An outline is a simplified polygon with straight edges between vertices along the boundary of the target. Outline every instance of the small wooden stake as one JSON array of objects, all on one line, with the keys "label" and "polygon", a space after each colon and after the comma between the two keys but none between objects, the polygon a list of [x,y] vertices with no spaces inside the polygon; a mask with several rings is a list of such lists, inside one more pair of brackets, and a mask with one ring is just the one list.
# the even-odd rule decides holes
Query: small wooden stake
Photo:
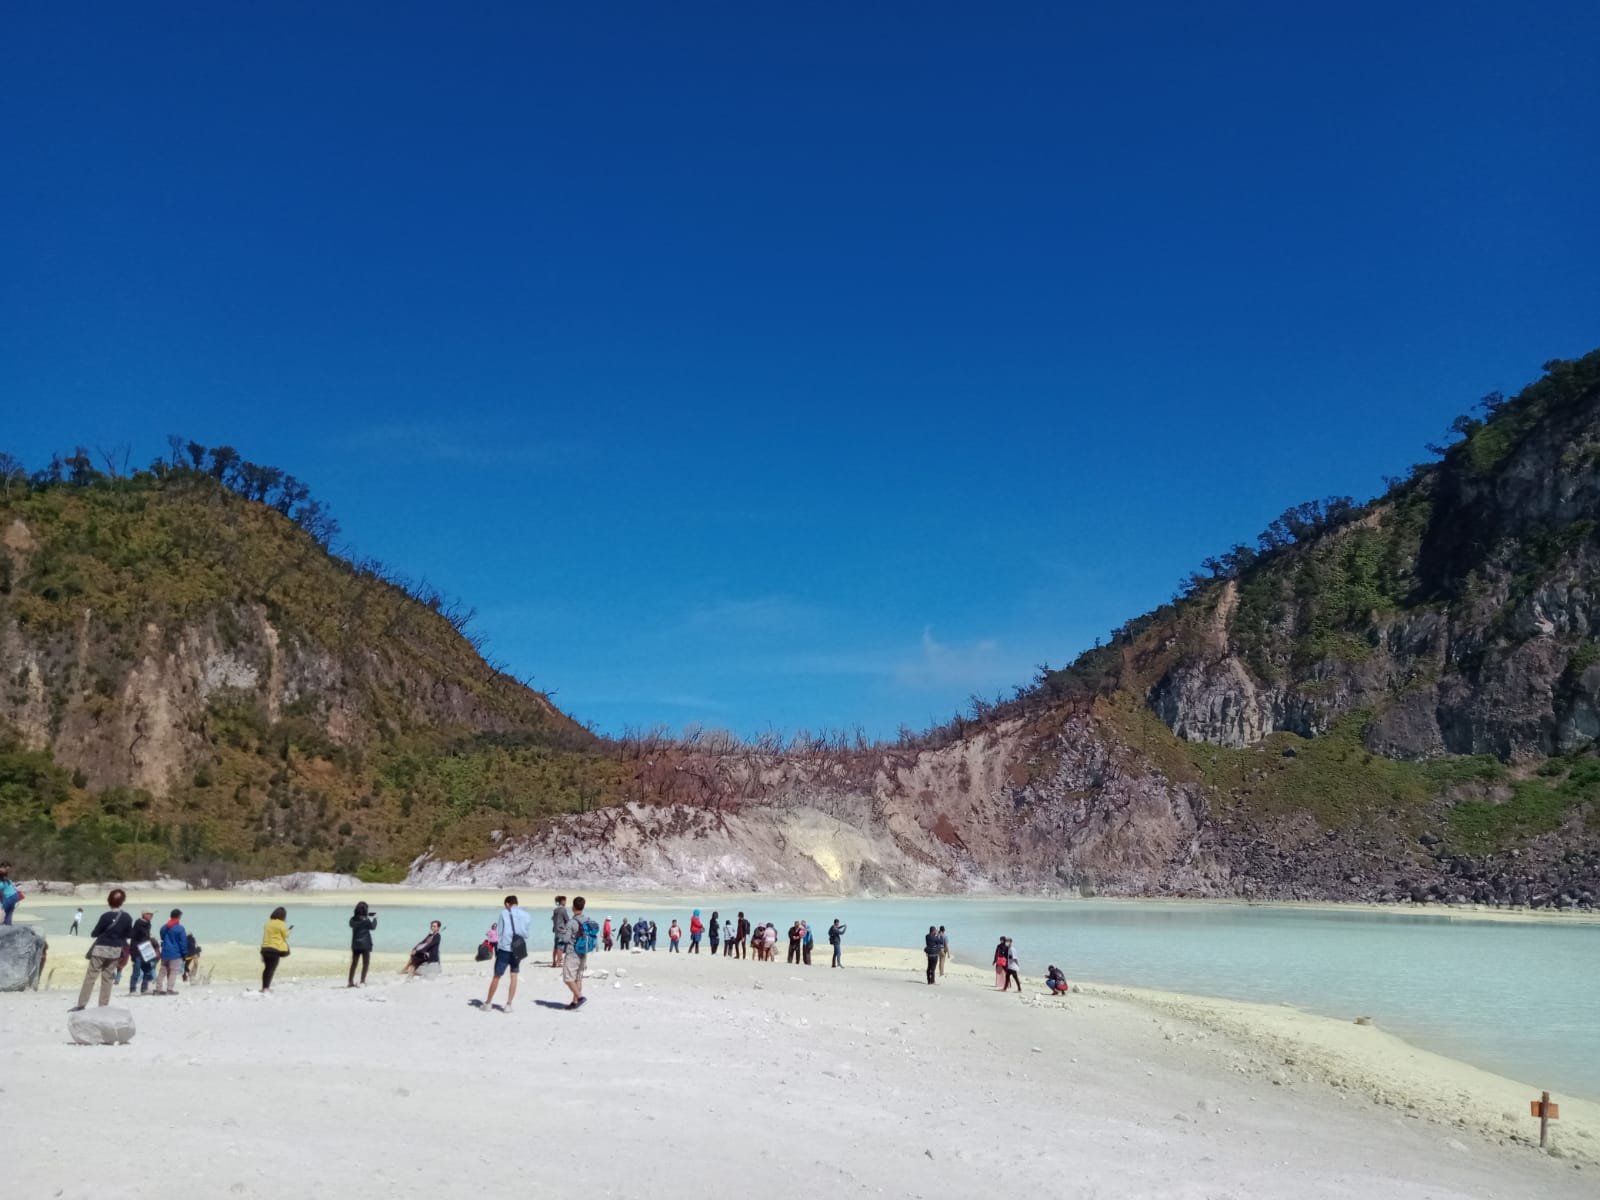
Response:
[{"label": "small wooden stake", "polygon": [[1543,1091],[1539,1100],[1530,1101],[1531,1115],[1540,1117],[1540,1149],[1546,1148],[1548,1135],[1548,1121],[1559,1119],[1559,1105],[1551,1102],[1549,1091]]}]

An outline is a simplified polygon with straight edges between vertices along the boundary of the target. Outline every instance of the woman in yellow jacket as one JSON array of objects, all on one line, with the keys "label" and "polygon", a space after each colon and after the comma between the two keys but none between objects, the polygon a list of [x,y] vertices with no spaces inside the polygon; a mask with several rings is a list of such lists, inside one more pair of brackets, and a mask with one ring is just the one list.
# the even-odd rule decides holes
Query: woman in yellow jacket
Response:
[{"label": "woman in yellow jacket", "polygon": [[261,949],[261,957],[263,962],[262,993],[268,992],[279,961],[290,954],[288,939],[290,928],[286,923],[286,910],[282,906],[274,909],[264,927]]}]

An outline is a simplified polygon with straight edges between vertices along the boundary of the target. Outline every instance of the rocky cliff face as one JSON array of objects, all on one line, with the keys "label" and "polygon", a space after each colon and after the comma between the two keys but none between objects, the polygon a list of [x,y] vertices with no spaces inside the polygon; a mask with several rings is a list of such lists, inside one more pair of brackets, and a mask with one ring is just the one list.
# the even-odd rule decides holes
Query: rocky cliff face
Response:
[{"label": "rocky cliff face", "polygon": [[[486,664],[435,599],[411,594],[376,570],[339,560],[277,511],[232,495],[209,477],[187,473],[29,487],[11,481],[0,509],[0,838],[11,855],[40,872],[149,874],[160,868],[371,868],[391,873],[460,814],[463,789],[492,774],[502,790],[549,778],[552,757],[582,753],[597,743],[546,699]],[[557,803],[603,793],[604,771],[580,771],[565,771]],[[502,809],[515,817],[519,804],[502,797]]]},{"label": "rocky cliff face", "polygon": [[1589,905],[1600,892],[1600,765],[1591,761],[1600,721],[1600,616],[1592,602],[1600,575],[1600,354],[1564,365],[1466,432],[1440,463],[1313,535],[1283,544],[1151,618],[1018,702],[935,747],[790,759],[668,754],[633,765],[629,808],[557,820],[532,838],[508,838],[494,857],[471,865],[419,862],[419,881],[600,878],[620,885],[867,890],[1074,888],[1109,893]]},{"label": "rocky cliff face", "polygon": [[858,891],[1006,890],[1586,905],[1600,893],[1600,584],[1600,352],[1563,364],[1482,421],[1462,419],[1461,441],[1372,504],[1298,505],[1263,535],[1260,552],[1239,546],[1191,583],[1186,599],[1134,621],[1064,671],[1046,673],[1015,700],[902,747],[778,754],[604,744],[482,661],[438,607],[327,553],[280,517],[186,475],[33,487],[0,508],[0,840],[54,853],[69,874],[117,868],[139,873],[212,854],[266,873],[331,869],[429,883],[517,883]]},{"label": "rocky cliff face", "polygon": [[[1600,734],[1597,584],[1600,568],[1600,367],[1593,357],[1560,369],[1453,448],[1442,463],[1425,471],[1353,522],[1196,601],[1211,606],[1209,638],[1178,658],[1148,692],[1152,709],[1182,738],[1236,747],[1253,746],[1275,730],[1315,736],[1349,713],[1370,713],[1364,740],[1373,753],[1419,760],[1447,755],[1490,755],[1508,762],[1535,761],[1584,749]],[[1319,602],[1334,588],[1364,601],[1335,612]],[[1241,589],[1250,591],[1254,603],[1241,605]]]}]

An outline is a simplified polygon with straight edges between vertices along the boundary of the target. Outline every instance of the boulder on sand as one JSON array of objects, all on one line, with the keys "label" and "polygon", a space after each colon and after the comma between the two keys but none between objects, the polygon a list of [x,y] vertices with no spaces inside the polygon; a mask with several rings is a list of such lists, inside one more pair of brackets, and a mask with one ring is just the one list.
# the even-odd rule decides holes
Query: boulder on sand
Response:
[{"label": "boulder on sand", "polygon": [[442,976],[442,967],[440,963],[434,962],[427,962],[419,965],[415,972],[416,978],[438,978]]},{"label": "boulder on sand", "polygon": [[69,1032],[74,1042],[81,1045],[100,1045],[125,1044],[134,1037],[135,1030],[132,1014],[126,1009],[113,1006],[89,1008],[69,1014]]},{"label": "boulder on sand", "polygon": [[0,992],[22,991],[34,986],[44,962],[46,946],[45,940],[29,926],[23,925],[0,926]]}]

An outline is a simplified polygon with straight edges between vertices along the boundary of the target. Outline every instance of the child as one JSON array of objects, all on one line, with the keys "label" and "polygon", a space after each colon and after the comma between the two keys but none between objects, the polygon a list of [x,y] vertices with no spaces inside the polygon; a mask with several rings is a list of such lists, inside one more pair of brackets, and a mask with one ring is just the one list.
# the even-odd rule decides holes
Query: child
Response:
[{"label": "child", "polygon": [[669,952],[675,953],[680,952],[679,944],[681,936],[681,930],[675,919],[670,924],[668,933],[669,935]]}]

